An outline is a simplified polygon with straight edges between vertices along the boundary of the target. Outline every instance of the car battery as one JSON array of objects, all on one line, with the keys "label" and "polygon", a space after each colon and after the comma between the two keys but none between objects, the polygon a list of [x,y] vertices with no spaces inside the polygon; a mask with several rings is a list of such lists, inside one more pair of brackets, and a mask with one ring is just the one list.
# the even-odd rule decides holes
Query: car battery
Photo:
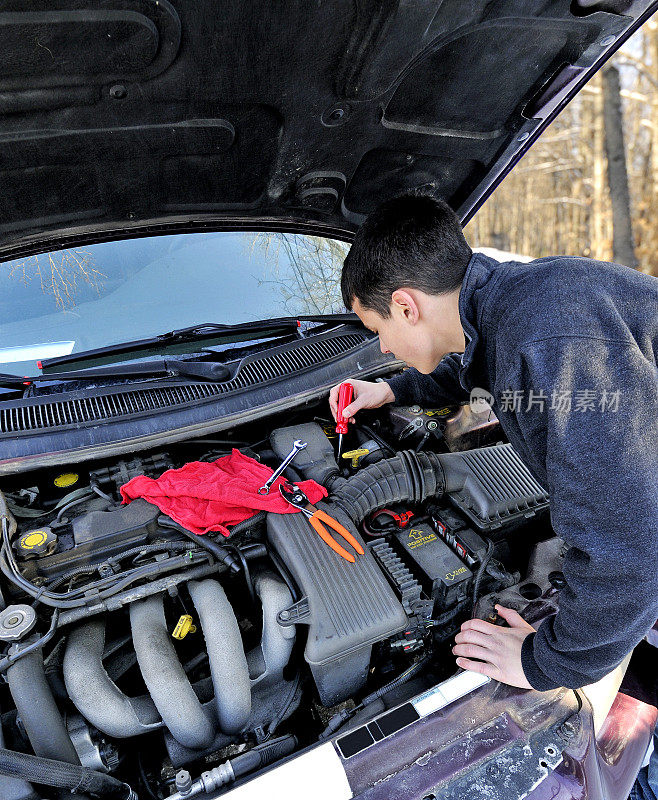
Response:
[{"label": "car battery", "polygon": [[399,554],[420,582],[426,595],[434,600],[442,607],[449,608],[467,595],[473,576],[472,571],[442,539],[438,536],[429,523],[422,523],[395,533],[392,538],[396,543]]}]

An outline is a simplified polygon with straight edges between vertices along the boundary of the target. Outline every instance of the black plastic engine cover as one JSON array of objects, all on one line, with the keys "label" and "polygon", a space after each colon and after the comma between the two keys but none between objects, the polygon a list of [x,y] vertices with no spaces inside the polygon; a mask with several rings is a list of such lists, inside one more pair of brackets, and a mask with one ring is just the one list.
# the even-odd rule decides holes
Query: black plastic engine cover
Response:
[{"label": "black plastic engine cover", "polygon": [[129,504],[109,511],[90,511],[75,518],[72,523],[73,536],[61,536],[57,551],[51,555],[31,560],[25,564],[26,577],[31,578],[36,575],[46,577],[56,577],[76,567],[101,562],[106,558],[117,554],[132,547],[144,544],[157,533],[160,538],[169,538],[170,534],[158,528],[157,519],[161,512],[158,507],[142,499],[137,499]]},{"label": "black plastic engine cover", "polygon": [[[343,701],[364,685],[368,673],[372,645],[403,631],[408,623],[407,615],[370,551],[365,547],[365,555],[357,555],[355,563],[350,563],[332,551],[320,538],[302,514],[268,514],[267,537],[290,571],[304,596],[288,614],[279,615],[279,621],[285,624],[300,623],[310,625],[304,656],[313,674],[322,703],[327,706]],[[363,544],[362,539],[348,517],[332,508],[332,514]],[[344,545],[342,538],[336,535],[337,541]]]}]

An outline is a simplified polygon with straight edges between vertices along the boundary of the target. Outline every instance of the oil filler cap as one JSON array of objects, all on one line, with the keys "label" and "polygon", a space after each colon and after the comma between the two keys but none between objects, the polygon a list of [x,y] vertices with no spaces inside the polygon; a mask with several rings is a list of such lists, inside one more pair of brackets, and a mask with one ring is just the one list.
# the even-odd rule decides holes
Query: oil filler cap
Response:
[{"label": "oil filler cap", "polygon": [[36,623],[36,613],[32,607],[24,604],[16,604],[9,606],[0,613],[0,640],[5,641],[17,641],[21,639],[30,632]]},{"label": "oil filler cap", "polygon": [[30,531],[21,535],[17,543],[17,549],[24,557],[49,555],[54,552],[57,542],[57,536],[52,532],[50,528],[44,528]]}]

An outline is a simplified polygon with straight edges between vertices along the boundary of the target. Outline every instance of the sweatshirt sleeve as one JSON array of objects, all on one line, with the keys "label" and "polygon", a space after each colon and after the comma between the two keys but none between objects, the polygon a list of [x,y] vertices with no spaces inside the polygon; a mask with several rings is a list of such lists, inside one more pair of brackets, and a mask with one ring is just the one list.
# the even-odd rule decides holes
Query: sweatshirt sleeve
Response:
[{"label": "sweatshirt sleeve", "polygon": [[[529,389],[547,394],[544,412],[537,405],[527,412],[527,399],[517,419],[532,454],[545,460],[553,530],[569,546],[564,561],[565,586],[559,592],[557,615],[546,620],[523,642],[522,665],[530,685],[542,691],[562,686],[576,688],[595,682],[612,670],[645,635],[658,617],[658,375],[655,363],[645,357],[634,342],[612,342],[584,337],[556,337],[527,345],[522,352],[520,380],[527,397]],[[559,390],[571,399],[571,407],[555,407]]]},{"label": "sweatshirt sleeve", "polygon": [[395,402],[400,405],[407,405],[418,404],[424,406],[433,406],[456,405],[469,400],[469,394],[461,385],[459,379],[459,373],[461,366],[461,353],[450,353],[443,358],[433,372],[425,375],[414,368],[409,368],[399,375],[387,380],[395,396]]}]

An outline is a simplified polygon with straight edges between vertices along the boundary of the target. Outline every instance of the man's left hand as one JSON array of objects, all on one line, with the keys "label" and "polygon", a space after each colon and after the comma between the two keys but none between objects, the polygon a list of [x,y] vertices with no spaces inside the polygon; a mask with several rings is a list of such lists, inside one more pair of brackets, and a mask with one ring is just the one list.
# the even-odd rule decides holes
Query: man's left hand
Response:
[{"label": "man's left hand", "polygon": [[524,639],[535,629],[520,616],[515,610],[496,605],[495,609],[510,627],[501,627],[477,618],[471,619],[463,623],[460,631],[455,637],[456,644],[451,651],[458,656],[457,665],[465,669],[486,675],[505,684],[528,689],[532,688],[524,674],[521,661],[521,650]]}]

